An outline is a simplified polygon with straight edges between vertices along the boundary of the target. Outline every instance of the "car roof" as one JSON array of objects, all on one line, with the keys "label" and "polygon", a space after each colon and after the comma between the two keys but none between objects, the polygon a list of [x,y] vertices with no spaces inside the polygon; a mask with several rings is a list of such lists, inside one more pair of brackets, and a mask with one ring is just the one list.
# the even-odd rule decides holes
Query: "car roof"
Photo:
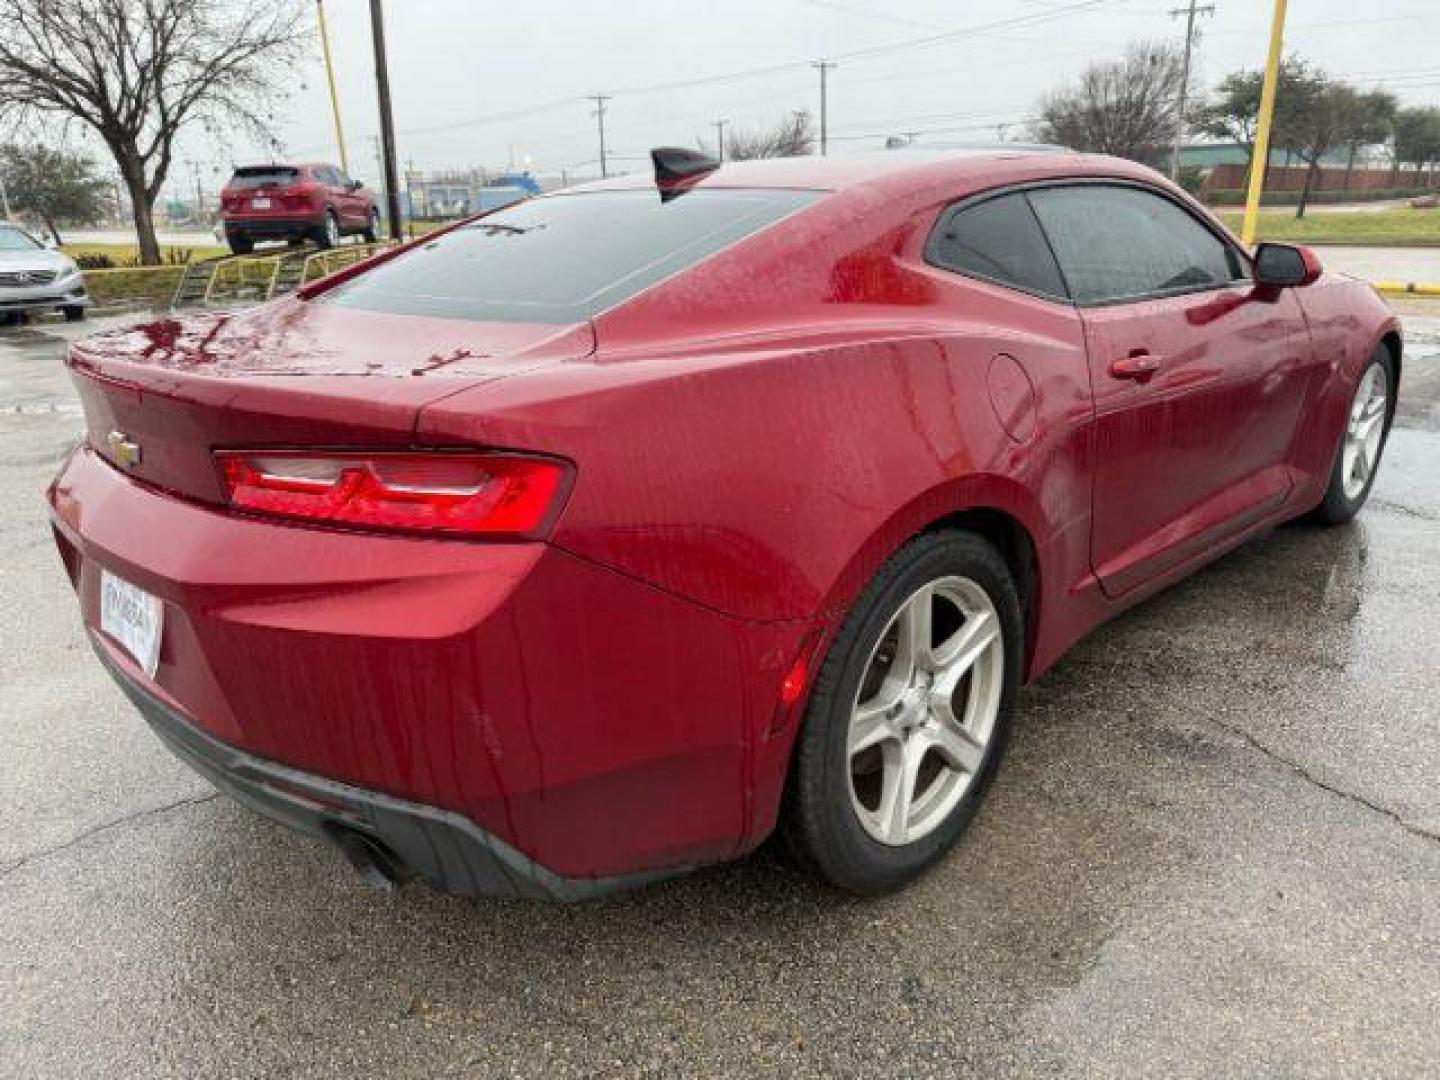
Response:
[{"label": "car roof", "polygon": [[[900,148],[892,150],[825,156],[788,157],[726,163],[687,186],[721,188],[781,188],[837,191],[865,186],[880,186],[890,189],[923,188],[950,181],[963,189],[984,178],[984,186],[1013,174],[1016,181],[1055,176],[1108,176],[1153,181],[1161,178],[1152,170],[1123,159],[1070,151],[1002,146],[955,149]],[[643,189],[655,184],[649,169],[578,186],[571,191]]]},{"label": "car roof", "polygon": [[322,162],[261,162],[248,164],[237,164],[232,167],[232,171],[237,172],[248,170],[281,169],[293,169],[297,170],[312,169],[320,167],[339,167],[330,163]]}]

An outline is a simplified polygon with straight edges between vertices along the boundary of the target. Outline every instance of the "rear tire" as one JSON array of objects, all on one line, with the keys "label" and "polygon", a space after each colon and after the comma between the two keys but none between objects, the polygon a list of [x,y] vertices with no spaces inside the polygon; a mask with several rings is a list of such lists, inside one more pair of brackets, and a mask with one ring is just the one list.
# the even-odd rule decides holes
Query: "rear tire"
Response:
[{"label": "rear tire", "polygon": [[1351,521],[1366,502],[1378,470],[1393,418],[1397,383],[1394,358],[1386,346],[1380,345],[1372,353],[1360,375],[1349,407],[1324,498],[1311,517],[1322,525],[1339,525]]},{"label": "rear tire", "polygon": [[902,887],[940,859],[965,831],[983,799],[1008,741],[1023,658],[1023,630],[1015,584],[1004,560],[988,542],[969,532],[946,531],[921,535],[907,544],[882,567],[853,607],[817,673],[788,778],[781,828],[782,842],[802,865],[837,887],[859,894],[876,894]]},{"label": "rear tire", "polygon": [[236,255],[247,255],[253,252],[254,248],[254,242],[252,238],[245,236],[235,235],[227,236],[227,243],[232,253]]},{"label": "rear tire", "polygon": [[317,241],[322,248],[327,249],[334,248],[340,241],[340,232],[338,220],[333,210],[327,210],[322,220],[320,228],[317,234]]},{"label": "rear tire", "polygon": [[86,311],[85,307],[76,305],[62,307],[62,312],[64,317],[67,322],[78,322],[86,319]]}]

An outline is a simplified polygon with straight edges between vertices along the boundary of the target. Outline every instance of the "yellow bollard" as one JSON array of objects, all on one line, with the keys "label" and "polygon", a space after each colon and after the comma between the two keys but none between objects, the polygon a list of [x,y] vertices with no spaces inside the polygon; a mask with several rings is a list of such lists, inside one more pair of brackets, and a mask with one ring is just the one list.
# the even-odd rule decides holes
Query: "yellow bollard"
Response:
[{"label": "yellow bollard", "polygon": [[1260,104],[1241,237],[1242,243],[1248,247],[1255,243],[1258,210],[1269,156],[1269,143],[1283,42],[1286,0],[1275,0],[1269,48]]},{"label": "yellow bollard", "polygon": [[337,94],[327,27],[323,6],[323,0],[316,0],[317,19],[334,120],[340,164],[343,171],[349,176],[348,162]]}]

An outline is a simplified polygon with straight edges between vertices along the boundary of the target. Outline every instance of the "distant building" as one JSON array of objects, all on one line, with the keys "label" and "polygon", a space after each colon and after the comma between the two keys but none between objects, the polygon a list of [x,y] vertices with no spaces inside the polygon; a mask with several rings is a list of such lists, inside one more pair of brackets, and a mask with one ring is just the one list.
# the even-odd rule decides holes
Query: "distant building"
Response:
[{"label": "distant building", "polygon": [[[1294,202],[1309,182],[1312,197],[1318,201],[1339,202],[1396,197],[1437,187],[1435,177],[1397,166],[1383,145],[1358,147],[1352,160],[1349,147],[1337,146],[1321,156],[1319,169],[1312,178],[1308,162],[1290,150],[1271,149],[1265,180],[1264,199],[1269,202]],[[1181,148],[1181,169],[1194,171],[1193,187],[1204,200],[1223,204],[1239,203],[1248,184],[1248,151],[1242,144],[1232,142],[1189,145]]]},{"label": "distant building", "polygon": [[[1220,165],[1231,165],[1246,166],[1249,159],[1247,147],[1237,142],[1218,142],[1186,145],[1181,148],[1180,161],[1182,167],[1209,168]],[[1302,165],[1302,160],[1291,151],[1272,147],[1270,154],[1270,166]],[[1345,166],[1348,158],[1348,149],[1337,147],[1326,152],[1321,159],[1322,166]],[[1369,159],[1362,149],[1356,160],[1357,165]]]},{"label": "distant building", "polygon": [[418,172],[407,173],[404,178],[401,194],[402,207],[407,217],[435,220],[453,219],[498,208],[540,193],[542,189],[537,179],[527,172],[490,173],[483,169],[440,172],[428,175]]}]

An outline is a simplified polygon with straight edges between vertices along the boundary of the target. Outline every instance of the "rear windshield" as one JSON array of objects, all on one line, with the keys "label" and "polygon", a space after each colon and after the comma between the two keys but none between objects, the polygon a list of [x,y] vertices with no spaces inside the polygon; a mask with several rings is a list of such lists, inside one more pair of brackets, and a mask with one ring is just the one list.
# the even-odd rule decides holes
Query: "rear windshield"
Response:
[{"label": "rear windshield", "polygon": [[257,188],[265,186],[282,186],[292,184],[298,179],[299,170],[293,167],[273,166],[257,166],[236,169],[230,181],[230,188]]},{"label": "rear windshield", "polygon": [[320,301],[367,310],[486,321],[567,323],[585,320],[814,201],[820,193],[780,190],[697,189],[665,201],[654,189],[590,192],[536,198],[486,215],[321,294]]}]

